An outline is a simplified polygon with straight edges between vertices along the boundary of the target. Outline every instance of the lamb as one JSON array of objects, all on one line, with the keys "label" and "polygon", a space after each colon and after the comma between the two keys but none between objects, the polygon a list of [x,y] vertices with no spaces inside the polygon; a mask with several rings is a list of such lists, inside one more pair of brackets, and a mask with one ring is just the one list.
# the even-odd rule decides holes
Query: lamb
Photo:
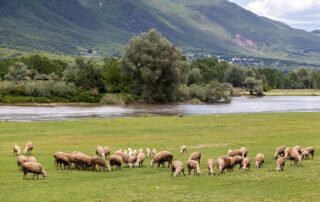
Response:
[{"label": "lamb", "polygon": [[55,163],[57,171],[59,166],[60,166],[61,171],[62,169],[62,164],[64,165],[64,169],[65,171],[66,167],[70,169],[71,168],[71,164],[69,160],[68,154],[67,154],[63,152],[56,152],[54,155]]},{"label": "lamb", "polygon": [[153,158],[151,162],[152,167],[154,167],[154,164],[157,164],[157,168],[158,166],[159,168],[161,163],[164,167],[164,165],[165,162],[168,162],[168,168],[169,168],[172,162],[173,158],[173,156],[171,152],[167,151],[163,151],[156,153],[153,157]]},{"label": "lamb", "polygon": [[201,153],[199,151],[195,151],[197,152],[194,152],[190,155],[189,160],[194,160],[198,161],[199,165],[200,163],[201,157]]},{"label": "lamb", "polygon": [[106,147],[103,147],[106,160],[108,157],[109,159],[109,157],[111,153],[111,151],[109,147],[108,146],[104,146]]},{"label": "lamb", "polygon": [[187,162],[188,172],[189,175],[191,175],[191,171],[194,170],[194,175],[196,176],[200,176],[201,172],[200,170],[200,166],[198,161],[189,159]]},{"label": "lamb", "polygon": [[184,166],[182,162],[180,161],[173,161],[171,166],[172,170],[171,176],[172,174],[175,177],[180,176],[180,175],[182,172],[184,176],[186,176],[184,172]]},{"label": "lamb", "polygon": [[239,150],[233,150],[229,149],[228,152],[228,157],[242,156],[242,154],[243,152]]},{"label": "lamb", "polygon": [[248,170],[250,167],[250,159],[247,157],[243,159],[241,166],[243,170]]},{"label": "lamb", "polygon": [[91,161],[91,157],[88,155],[81,153],[76,153],[75,158],[76,163],[76,167],[81,170],[84,169],[88,170],[88,169],[92,167]]},{"label": "lamb", "polygon": [[31,154],[31,152],[33,149],[33,143],[31,142],[27,142],[24,150],[24,154]]},{"label": "lamb", "polygon": [[17,164],[19,168],[19,170],[23,170],[22,169],[23,162],[24,163],[28,161],[27,159],[28,158],[23,155],[19,155],[17,158]]},{"label": "lamb", "polygon": [[180,148],[180,153],[182,154],[187,153],[187,149],[186,145],[182,145]]},{"label": "lamb", "polygon": [[248,151],[249,150],[245,147],[241,147],[239,150],[242,152],[242,156],[245,157],[247,157]]},{"label": "lamb", "polygon": [[13,152],[15,156],[19,156],[20,154],[20,147],[18,145],[14,145],[13,148]]},{"label": "lamb", "polygon": [[297,165],[299,161],[300,162],[302,159],[302,158],[299,152],[298,151],[298,150],[291,148],[287,148],[285,152],[285,156],[284,157],[290,160],[291,160],[291,164],[292,166],[292,161],[294,161],[294,164]]},{"label": "lamb", "polygon": [[277,147],[275,151],[275,155],[274,156],[276,160],[278,157],[283,157],[284,155],[284,151],[285,153],[286,146],[282,145],[282,146]]},{"label": "lamb", "polygon": [[255,165],[257,165],[255,166],[259,168],[263,167],[265,156],[264,158],[264,154],[258,153],[260,154],[257,154],[255,159],[256,161]]},{"label": "lamb", "polygon": [[281,157],[277,159],[276,162],[276,168],[277,172],[282,171],[283,171],[285,164],[285,158],[283,157]]},{"label": "lamb", "polygon": [[110,164],[112,171],[113,169],[114,164],[116,167],[116,171],[117,169],[121,170],[121,166],[123,162],[123,160],[121,156],[117,155],[111,155],[109,159]]},{"label": "lamb", "polygon": [[293,149],[298,151],[300,155],[302,153],[302,149],[301,146],[296,146],[294,147],[293,148]]},{"label": "lamb", "polygon": [[129,155],[124,153],[125,152],[118,151],[113,154],[120,156],[121,156],[123,161],[126,165],[127,167],[130,162],[130,156]]},{"label": "lamb", "polygon": [[146,156],[147,158],[151,158],[152,153],[151,152],[150,148],[146,148]]},{"label": "lamb", "polygon": [[312,159],[313,159],[315,149],[313,148],[315,147],[310,146],[305,148],[304,148],[302,152],[302,158],[305,159],[309,159],[309,155],[311,155]]},{"label": "lamb", "polygon": [[214,164],[215,164],[213,159],[208,159],[207,163],[208,173],[209,175],[213,175],[214,173]]},{"label": "lamb", "polygon": [[92,157],[91,160],[92,170],[95,171],[96,169],[96,165],[99,165],[100,169],[102,168],[104,172],[106,169],[106,167],[109,171],[110,169],[110,167],[108,166],[106,161],[105,158],[97,156],[96,157]]},{"label": "lamb", "polygon": [[32,162],[37,163],[37,159],[33,156],[31,156],[28,158],[28,162]]},{"label": "lamb", "polygon": [[97,146],[96,149],[96,155],[105,159],[105,151],[103,147],[101,146]]},{"label": "lamb", "polygon": [[42,166],[38,163],[32,162],[26,162],[22,165],[24,174],[23,179],[27,179],[27,175],[29,172],[34,174],[32,179],[34,179],[35,175],[37,175],[37,180],[39,174],[43,175],[44,179],[46,177],[46,173]]},{"label": "lamb", "polygon": [[137,156],[137,159],[135,165],[137,167],[142,167],[143,165],[143,163],[145,159],[145,154],[143,152],[139,152]]}]

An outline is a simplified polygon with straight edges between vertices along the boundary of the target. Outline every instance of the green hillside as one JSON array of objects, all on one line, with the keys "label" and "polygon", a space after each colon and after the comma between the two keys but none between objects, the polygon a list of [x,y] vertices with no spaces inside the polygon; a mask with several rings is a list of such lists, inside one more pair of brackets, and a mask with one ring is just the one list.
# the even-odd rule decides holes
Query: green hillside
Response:
[{"label": "green hillside", "polygon": [[294,29],[280,22],[276,22],[256,15],[234,4],[224,0],[137,0],[133,1],[123,0],[77,0],[59,1],[37,0],[28,1],[20,0],[0,0],[0,47],[4,48],[28,50],[39,50],[69,54],[79,54],[82,50],[92,49],[101,54],[121,54],[125,45],[131,37],[152,28],[156,28],[171,41],[180,47],[186,52],[196,53],[227,54],[236,56],[240,55],[301,61],[307,61],[311,63],[316,63],[320,62],[316,56],[320,53],[320,39],[317,35],[301,30]]}]

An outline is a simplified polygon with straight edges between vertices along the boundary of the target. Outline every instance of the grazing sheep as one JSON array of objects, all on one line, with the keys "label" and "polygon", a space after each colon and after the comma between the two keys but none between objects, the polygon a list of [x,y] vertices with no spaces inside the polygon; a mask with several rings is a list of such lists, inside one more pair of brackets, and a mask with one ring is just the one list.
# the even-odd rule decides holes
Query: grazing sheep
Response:
[{"label": "grazing sheep", "polygon": [[276,160],[278,157],[283,157],[285,152],[286,146],[282,145],[282,146],[277,147],[275,151],[275,155],[274,156]]},{"label": "grazing sheep", "polygon": [[138,151],[138,155],[140,153],[144,153],[144,149],[142,148],[141,147]]},{"label": "grazing sheep", "polygon": [[42,166],[38,163],[32,162],[26,162],[22,165],[24,174],[23,179],[27,179],[27,175],[29,172],[34,174],[32,179],[34,179],[35,175],[37,175],[37,180],[39,174],[43,175],[44,179],[46,177],[46,173]]},{"label": "grazing sheep", "polygon": [[20,154],[20,147],[18,145],[14,145],[13,148],[13,152],[15,156],[19,156]]},{"label": "grazing sheep", "polygon": [[248,170],[250,167],[250,159],[247,157],[243,159],[241,166],[243,170]]},{"label": "grazing sheep", "polygon": [[241,164],[244,158],[245,157],[241,156],[238,155],[234,157],[235,159],[235,165],[234,165],[236,168],[236,165],[239,165],[239,169],[241,169]]},{"label": "grazing sheep", "polygon": [[184,166],[182,162],[180,161],[173,161],[171,166],[172,170],[171,176],[172,174],[175,177],[180,176],[180,175],[182,172],[184,176],[186,176],[184,172]]},{"label": "grazing sheep", "polygon": [[127,167],[130,162],[130,156],[129,155],[124,153],[125,152],[122,152],[118,151],[113,154],[120,156],[121,156],[123,161],[126,165]]},{"label": "grazing sheep", "polygon": [[93,157],[91,158],[92,170],[95,171],[96,171],[96,167],[98,164],[101,170],[101,167],[103,171],[105,171],[107,167],[107,170],[110,170],[110,167],[108,166],[106,161],[105,158],[98,156],[95,157]]},{"label": "grazing sheep", "polygon": [[116,167],[116,171],[117,169],[121,170],[121,166],[123,162],[123,160],[121,156],[117,155],[111,155],[109,159],[110,164],[112,171],[113,169],[114,164]]},{"label": "grazing sheep", "polygon": [[101,146],[97,146],[96,149],[96,155],[105,159],[105,151],[103,147]]},{"label": "grazing sheep", "polygon": [[228,170],[226,171],[233,172],[234,168],[235,167],[237,158],[235,157],[219,157],[219,159],[223,159],[224,161],[224,167],[226,168],[223,168]]},{"label": "grazing sheep", "polygon": [[248,151],[249,150],[245,147],[241,147],[239,150],[242,152],[242,156],[245,157],[247,157]]},{"label": "grazing sheep", "polygon": [[74,152],[68,153],[66,154],[71,165],[73,164],[75,168],[78,168],[76,162],[76,158],[75,158],[77,154],[83,154],[83,153],[76,151],[72,151]]},{"label": "grazing sheep", "polygon": [[151,158],[155,157],[154,156],[157,152],[157,151],[154,147],[151,152]]},{"label": "grazing sheep", "polygon": [[284,157],[290,160],[292,166],[292,161],[294,161],[294,164],[297,165],[299,161],[300,162],[302,159],[302,158],[299,152],[298,151],[298,150],[291,148],[287,148],[285,152],[285,156]]},{"label": "grazing sheep", "polygon": [[314,147],[310,146],[305,148],[304,148],[302,152],[302,155],[303,159],[309,159],[309,156],[310,154],[313,160],[314,153],[315,151]]},{"label": "grazing sheep", "polygon": [[91,156],[81,153],[76,153],[75,158],[76,164],[76,168],[80,169],[81,170],[85,169],[86,170],[87,170],[92,167],[91,160]]},{"label": "grazing sheep", "polygon": [[282,171],[283,171],[285,164],[285,158],[283,157],[281,157],[277,159],[276,162],[276,168],[277,172]]},{"label": "grazing sheep", "polygon": [[28,157],[28,162],[32,162],[37,163],[37,159],[33,156],[29,156],[31,157]]},{"label": "grazing sheep", "polygon": [[150,148],[146,148],[146,156],[147,158],[151,158],[152,153],[151,152]]},{"label": "grazing sheep", "polygon": [[260,154],[257,154],[255,159],[256,161],[255,166],[259,168],[263,167],[265,156],[264,158],[264,154],[258,153]]},{"label": "grazing sheep", "polygon": [[137,160],[137,156],[131,156],[133,157],[129,157],[129,163],[128,164],[129,168],[133,168],[131,167],[135,165]]},{"label": "grazing sheep", "polygon": [[212,159],[208,159],[207,163],[208,173],[209,175],[213,175],[214,173],[214,160]]},{"label": "grazing sheep", "polygon": [[293,148],[293,149],[298,151],[300,155],[302,153],[302,149],[301,146],[296,146],[294,147]]},{"label": "grazing sheep", "polygon": [[220,174],[222,174],[226,168],[224,159],[220,158],[219,157],[216,161],[217,168]]},{"label": "grazing sheep", "polygon": [[186,145],[182,145],[180,148],[180,153],[182,154],[187,153],[187,149]]},{"label": "grazing sheep", "polygon": [[233,150],[229,149],[227,155],[228,153],[228,157],[242,156],[242,154],[243,152],[239,150]]},{"label": "grazing sheep", "polygon": [[200,166],[201,154],[199,151],[195,151],[197,152],[194,152],[190,155],[189,160],[194,160],[198,161],[198,162]]},{"label": "grazing sheep", "polygon": [[64,165],[64,169],[65,171],[66,167],[70,169],[71,168],[71,164],[69,160],[68,154],[63,152],[56,152],[54,155],[55,163],[57,171],[59,166],[62,171],[62,164]]},{"label": "grazing sheep", "polygon": [[111,151],[109,147],[107,146],[105,146],[103,147],[106,160],[108,157],[109,159],[109,157],[111,153]]},{"label": "grazing sheep", "polygon": [[24,154],[31,154],[31,152],[33,149],[33,143],[31,142],[27,142],[24,150]]},{"label": "grazing sheep", "polygon": [[128,151],[127,149],[129,157],[132,157],[133,156],[133,152],[131,148],[128,148]]},{"label": "grazing sheep", "polygon": [[135,165],[137,167],[142,167],[143,165],[143,163],[145,159],[145,154],[143,152],[139,152],[137,156],[137,159]]},{"label": "grazing sheep", "polygon": [[200,176],[201,171],[200,170],[200,166],[198,161],[189,159],[187,162],[188,172],[189,175],[191,175],[191,171],[194,170],[194,175],[196,176]]},{"label": "grazing sheep", "polygon": [[23,162],[24,163],[28,161],[26,156],[22,155],[19,155],[17,158],[17,164],[19,168],[19,170],[23,170],[22,169]]},{"label": "grazing sheep", "polygon": [[173,156],[171,152],[167,151],[163,151],[156,153],[153,157],[153,158],[151,162],[152,167],[154,167],[154,164],[157,164],[157,168],[158,166],[159,168],[161,163],[164,167],[164,165],[165,162],[168,162],[168,168],[169,168],[172,162],[173,158]]}]

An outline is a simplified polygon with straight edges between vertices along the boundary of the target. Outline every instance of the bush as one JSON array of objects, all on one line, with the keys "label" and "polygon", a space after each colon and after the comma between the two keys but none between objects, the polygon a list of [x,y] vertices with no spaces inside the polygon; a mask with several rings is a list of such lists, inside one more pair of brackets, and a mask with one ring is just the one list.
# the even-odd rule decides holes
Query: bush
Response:
[{"label": "bush", "polygon": [[16,89],[15,88],[15,84],[16,86],[15,82],[9,81],[4,81],[0,83],[0,94],[4,94],[5,95],[10,94],[14,94]]},{"label": "bush", "polygon": [[77,90],[76,86],[72,83],[68,83],[61,81],[57,82],[55,82],[53,86],[52,92],[55,96],[69,98],[75,95],[77,91]]},{"label": "bush", "polygon": [[196,98],[202,101],[204,101],[206,97],[206,95],[205,88],[203,86],[195,84],[194,84],[190,86],[189,89],[191,98]]},{"label": "bush", "polygon": [[206,97],[205,101],[209,103],[227,103],[231,102],[233,91],[231,86],[227,84],[222,84],[218,82],[211,82],[205,86],[206,93]]},{"label": "bush", "polygon": [[125,94],[111,93],[107,93],[101,98],[100,102],[101,104],[112,105],[122,105],[130,103],[130,102],[134,101],[134,97],[130,94]]},{"label": "bush", "polygon": [[51,95],[51,93],[54,83],[53,81],[31,81],[26,83],[26,95],[30,96],[41,97],[50,97]]},{"label": "bush", "polygon": [[179,86],[177,94],[177,100],[180,101],[188,101],[190,98],[190,91],[188,86],[186,85],[183,85]]}]

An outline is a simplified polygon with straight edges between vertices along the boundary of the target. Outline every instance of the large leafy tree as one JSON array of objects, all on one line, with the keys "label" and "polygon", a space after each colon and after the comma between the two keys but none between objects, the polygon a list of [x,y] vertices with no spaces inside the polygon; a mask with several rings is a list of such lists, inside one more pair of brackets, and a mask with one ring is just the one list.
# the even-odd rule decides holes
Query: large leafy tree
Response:
[{"label": "large leafy tree", "polygon": [[152,29],[147,33],[143,33],[139,36],[132,38],[121,60],[121,70],[124,75],[132,78],[132,82],[130,86],[131,92],[135,95],[139,96],[147,102],[169,102],[177,100],[177,91],[180,85],[185,84],[187,80],[188,70],[188,66],[180,50],[171,44],[166,38],[162,37],[160,33],[153,29]]}]

